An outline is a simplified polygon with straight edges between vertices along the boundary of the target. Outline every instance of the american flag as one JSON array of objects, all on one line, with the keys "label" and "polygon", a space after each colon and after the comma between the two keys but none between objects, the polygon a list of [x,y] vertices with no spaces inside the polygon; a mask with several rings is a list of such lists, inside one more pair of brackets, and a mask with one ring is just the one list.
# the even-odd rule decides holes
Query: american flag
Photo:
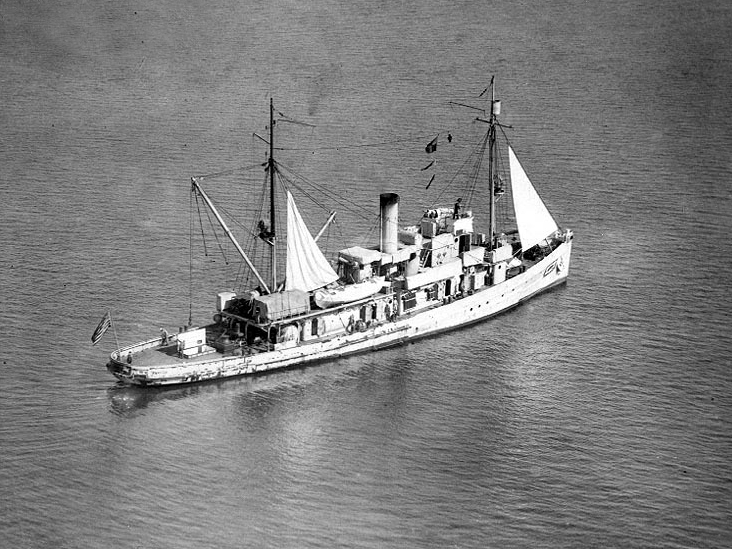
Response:
[{"label": "american flag", "polygon": [[112,322],[109,310],[104,316],[95,330],[92,335],[91,338],[93,345],[96,345],[101,338],[110,327]]}]

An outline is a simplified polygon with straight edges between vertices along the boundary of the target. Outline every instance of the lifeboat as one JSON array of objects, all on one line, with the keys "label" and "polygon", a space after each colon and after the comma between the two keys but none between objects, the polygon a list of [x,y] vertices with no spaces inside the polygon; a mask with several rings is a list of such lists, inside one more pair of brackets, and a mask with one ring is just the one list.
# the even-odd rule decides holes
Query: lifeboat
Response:
[{"label": "lifeboat", "polygon": [[379,292],[383,286],[384,281],[384,277],[371,277],[363,282],[330,288],[322,288],[314,292],[314,299],[317,306],[324,309],[346,304],[366,298]]}]

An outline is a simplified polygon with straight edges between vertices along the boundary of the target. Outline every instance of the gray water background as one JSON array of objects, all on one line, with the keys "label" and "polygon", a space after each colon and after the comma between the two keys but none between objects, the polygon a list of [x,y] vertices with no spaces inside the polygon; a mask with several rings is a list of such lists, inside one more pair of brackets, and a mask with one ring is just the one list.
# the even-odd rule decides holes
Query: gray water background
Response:
[{"label": "gray water background", "polygon": [[[0,545],[6,547],[725,547],[732,537],[731,271],[732,73],[732,7],[725,1],[401,2],[26,2],[4,0],[0,5],[0,335]],[[570,283],[492,321],[415,344],[263,377],[165,390],[123,389],[103,368],[114,341],[112,331],[94,348],[88,338],[105,310],[111,309],[120,341],[132,342],[185,322],[189,313],[188,177],[263,160],[254,131],[264,132],[270,95],[287,114],[317,125],[307,136],[324,145],[390,141],[449,127],[449,100],[473,101],[494,73],[515,148],[557,220],[576,232]],[[424,185],[398,148],[351,152],[344,159],[325,147],[305,164],[309,175],[366,204],[383,191],[400,191],[407,212],[418,212]],[[229,269],[209,269],[196,290],[194,321],[206,322]]]}]

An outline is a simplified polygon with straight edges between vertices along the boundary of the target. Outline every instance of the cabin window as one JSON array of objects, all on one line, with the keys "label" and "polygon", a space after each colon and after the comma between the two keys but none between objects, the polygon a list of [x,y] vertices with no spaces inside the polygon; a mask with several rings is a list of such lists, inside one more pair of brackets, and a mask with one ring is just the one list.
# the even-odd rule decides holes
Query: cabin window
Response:
[{"label": "cabin window", "polygon": [[319,319],[315,318],[311,320],[311,335],[313,336],[317,336],[318,334],[318,320]]}]

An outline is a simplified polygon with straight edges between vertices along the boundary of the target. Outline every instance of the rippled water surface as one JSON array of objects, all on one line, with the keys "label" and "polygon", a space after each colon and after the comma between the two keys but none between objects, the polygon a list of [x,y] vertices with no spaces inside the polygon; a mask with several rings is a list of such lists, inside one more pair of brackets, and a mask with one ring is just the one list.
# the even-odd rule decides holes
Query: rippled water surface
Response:
[{"label": "rippled water surface", "polygon": [[[0,190],[0,317],[2,324],[0,407],[0,539],[9,547],[724,547],[732,540],[732,345],[730,313],[732,203],[731,9],[724,1],[622,1],[613,3],[473,2],[191,2],[3,3],[0,25]],[[105,310],[111,309],[119,342],[132,342],[186,322],[189,312],[189,176],[263,162],[262,144],[251,132],[265,132],[269,96],[286,114],[317,126],[288,128],[283,137],[317,146],[317,152],[289,151],[306,175],[369,209],[379,192],[399,191],[406,216],[419,212],[424,191],[421,162],[399,139],[452,130],[451,117],[465,114],[447,101],[473,101],[495,73],[512,144],[557,220],[576,234],[570,282],[493,320],[412,345],[265,376],[163,390],[123,388],[103,368],[116,334],[92,348],[88,338]],[[238,270],[209,258],[194,286],[194,321],[210,319],[215,294]],[[343,230],[353,236],[371,228],[342,220]],[[347,144],[394,143],[394,147],[347,148]]]}]

